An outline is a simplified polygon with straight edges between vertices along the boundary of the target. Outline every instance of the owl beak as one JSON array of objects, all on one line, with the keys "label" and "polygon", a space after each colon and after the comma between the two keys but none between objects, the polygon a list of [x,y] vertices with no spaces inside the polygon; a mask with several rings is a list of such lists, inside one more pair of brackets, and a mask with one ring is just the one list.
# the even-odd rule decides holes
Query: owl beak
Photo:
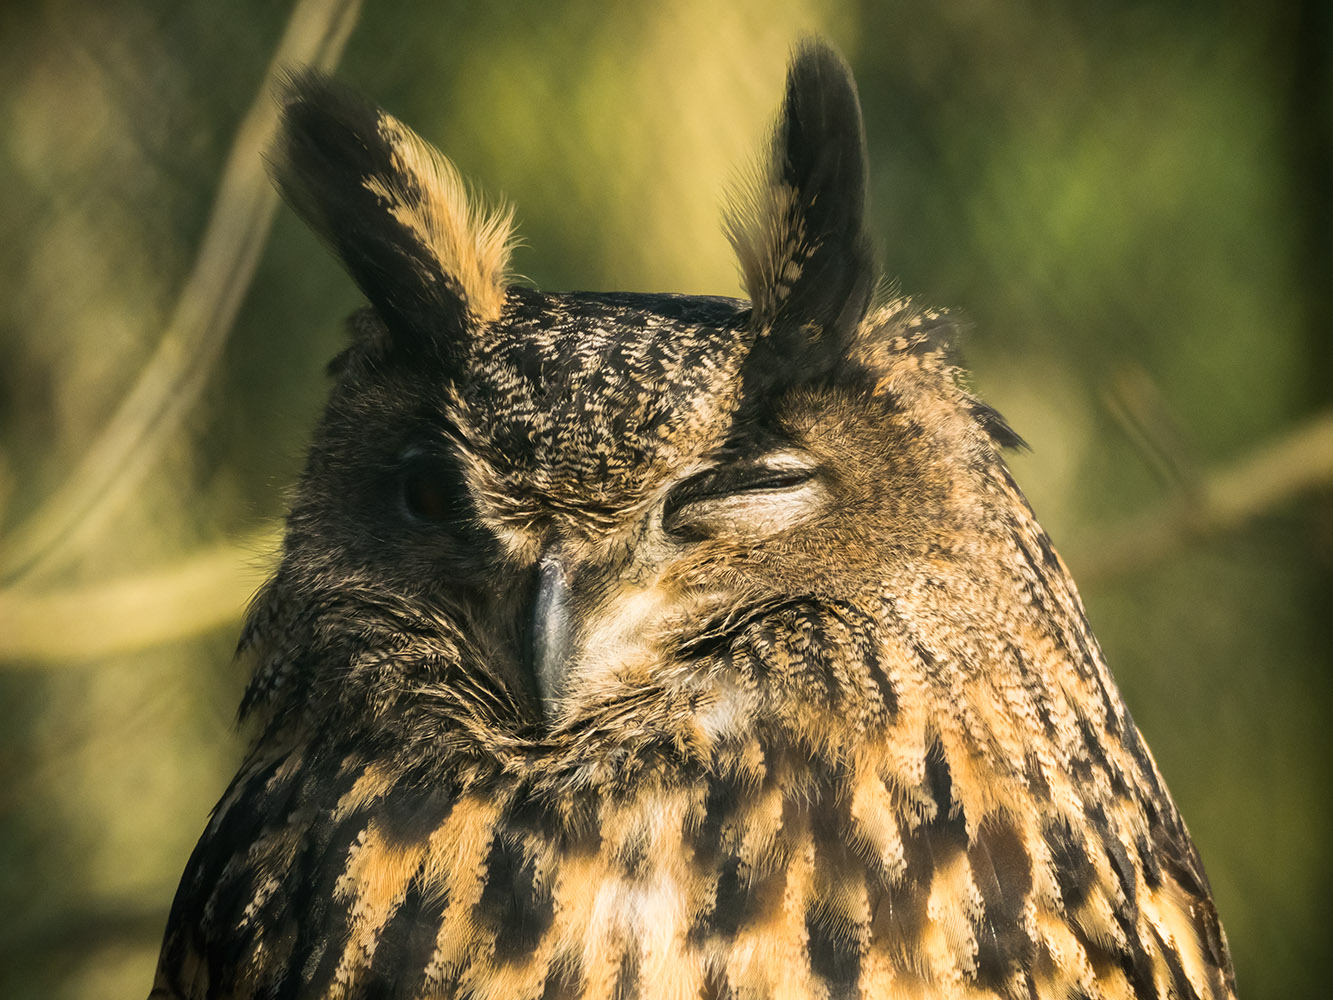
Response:
[{"label": "owl beak", "polygon": [[542,705],[547,713],[563,692],[567,664],[573,644],[574,632],[570,584],[564,565],[554,553],[547,553],[540,562],[536,593],[531,607],[529,660],[533,668]]}]

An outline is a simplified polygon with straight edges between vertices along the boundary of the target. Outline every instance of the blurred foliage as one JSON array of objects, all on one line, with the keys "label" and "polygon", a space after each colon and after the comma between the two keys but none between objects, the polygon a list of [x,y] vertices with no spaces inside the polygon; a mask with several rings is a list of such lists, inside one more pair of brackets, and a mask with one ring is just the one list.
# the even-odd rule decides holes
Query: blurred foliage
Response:
[{"label": "blurred foliage", "polygon": [[[1028,4],[665,0],[647,3],[382,4],[362,12],[339,73],[441,146],[486,191],[515,201],[525,241],[516,267],[540,286],[737,293],[737,279],[716,214],[729,172],[753,152],[777,103],[788,46],[813,30],[839,43],[858,74],[871,146],[872,206],[887,272],[922,301],[958,307],[970,321],[965,349],[979,388],[1033,444],[1013,467],[1083,586],[1095,629],[1201,847],[1232,942],[1243,997],[1313,996],[1330,918],[1330,578],[1333,574],[1333,498],[1328,489],[1290,489],[1230,526],[1205,517],[1209,471],[1257,454],[1333,404],[1330,275],[1333,14],[1318,0],[1289,5],[1170,3]],[[21,649],[0,665],[0,991],[15,1000],[144,995],[176,877],[243,748],[231,724],[245,669],[229,657],[245,592],[271,564],[272,531],[326,387],[321,372],[358,293],[296,219],[283,211],[198,403],[164,435],[122,503],[104,505],[105,523],[59,560],[0,582],[0,648]],[[56,1],[0,9],[0,550],[51,499],[129,392],[163,336],[195,260],[236,130],[256,100],[291,11],[268,2]],[[1173,543],[1115,559],[1121,527],[1162,508],[1184,513],[1165,524]],[[1308,488],[1329,465],[1300,439],[1287,463]],[[175,620],[162,609],[217,606],[220,616]],[[20,643],[19,601],[40,627]]]}]

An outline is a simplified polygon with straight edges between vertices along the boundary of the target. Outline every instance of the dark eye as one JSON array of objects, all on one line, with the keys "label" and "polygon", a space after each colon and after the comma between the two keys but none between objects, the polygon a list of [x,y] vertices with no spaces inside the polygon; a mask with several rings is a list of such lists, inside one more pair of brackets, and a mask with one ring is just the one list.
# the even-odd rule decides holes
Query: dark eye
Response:
[{"label": "dark eye", "polygon": [[403,457],[400,475],[401,502],[408,514],[416,520],[459,530],[470,525],[472,518],[471,505],[461,468],[453,457],[412,450]]}]

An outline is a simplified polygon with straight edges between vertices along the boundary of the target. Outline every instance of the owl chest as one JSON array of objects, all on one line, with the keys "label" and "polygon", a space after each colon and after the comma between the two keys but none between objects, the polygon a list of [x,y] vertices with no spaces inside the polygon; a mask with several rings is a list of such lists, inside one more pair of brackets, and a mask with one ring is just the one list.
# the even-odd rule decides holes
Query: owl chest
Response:
[{"label": "owl chest", "polygon": [[[369,768],[330,812],[301,831],[290,823],[269,829],[247,853],[245,864],[225,867],[215,882],[207,925],[240,927],[248,941],[247,995],[530,998],[751,997],[1003,996],[1032,972],[1035,955],[1065,955],[1052,969],[1052,997],[1087,975],[1076,924],[1098,929],[1110,947],[1132,951],[1134,939],[1097,920],[1126,906],[1109,885],[1084,887],[1076,910],[1060,872],[1038,815],[1008,812],[970,826],[959,798],[963,776],[937,745],[926,747],[920,782],[909,789],[877,766],[858,769],[767,744],[748,771],[743,754],[692,779],[622,781],[620,795],[537,798],[510,785],[446,794],[381,783]],[[1071,860],[1087,856],[1081,840],[1061,849]]]},{"label": "owl chest", "polygon": [[319,963],[333,982],[369,983],[392,971],[397,981],[416,983],[404,996],[700,997],[728,982],[735,995],[813,997],[841,996],[861,974],[860,958],[884,884],[881,868],[852,849],[851,794],[803,774],[800,781],[750,783],[743,777],[643,788],[635,794],[600,799],[575,810],[540,806],[501,794],[463,795],[423,837],[395,837],[371,816],[342,861],[322,940],[343,942],[336,956],[325,955]]},{"label": "owl chest", "polygon": [[[461,802],[431,839],[444,856],[419,868],[433,872],[438,884],[426,896],[442,901],[414,930],[399,918],[400,930],[425,943],[412,963],[423,968],[421,996],[487,995],[513,997],[698,997],[710,994],[719,983],[750,984],[749,996],[833,996],[811,948],[836,949],[833,926],[847,901],[837,901],[827,922],[812,915],[828,909],[833,873],[818,843],[812,816],[784,804],[782,795],[758,795],[749,803],[726,801],[702,788],[651,791],[622,801],[601,803],[585,827],[544,829],[538,824],[511,821],[512,809],[491,801]],[[863,886],[857,916],[862,927],[869,916],[870,896]],[[456,824],[475,835],[455,836],[447,831]],[[836,977],[849,983],[856,973],[849,966]],[[855,935],[847,936],[847,950],[856,951]],[[381,934],[394,933],[390,917]],[[409,884],[401,906],[414,894]]]}]

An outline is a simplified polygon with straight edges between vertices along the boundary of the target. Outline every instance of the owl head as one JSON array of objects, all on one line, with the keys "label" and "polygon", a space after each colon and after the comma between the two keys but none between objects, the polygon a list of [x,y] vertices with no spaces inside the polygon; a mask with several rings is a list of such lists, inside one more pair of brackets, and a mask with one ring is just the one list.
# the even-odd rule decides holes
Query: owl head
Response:
[{"label": "owl head", "polygon": [[[827,45],[810,41],[796,50],[770,146],[731,200],[724,220],[749,300],[670,294],[546,293],[510,282],[511,212],[479,207],[451,164],[399,121],[314,74],[291,80],[270,164],[282,194],[333,250],[370,303],[352,322],[353,341],[331,367],[336,380],[291,511],[281,570],[255,603],[244,642],[261,661],[243,709],[277,726],[390,727],[426,711],[425,738],[474,739],[476,752],[601,738],[687,745],[813,702],[870,714],[893,698],[873,668],[885,594],[959,619],[987,595],[986,539],[1010,533],[1013,502],[996,449],[1017,440],[996,415],[961,389],[942,337],[946,319],[898,300],[875,302],[879,279],[866,222],[866,154],[858,97],[847,66]],[[855,677],[826,664],[840,647],[857,650]],[[934,584],[966,579],[972,597],[932,596]],[[767,665],[740,678],[733,661],[744,652]]]}]

